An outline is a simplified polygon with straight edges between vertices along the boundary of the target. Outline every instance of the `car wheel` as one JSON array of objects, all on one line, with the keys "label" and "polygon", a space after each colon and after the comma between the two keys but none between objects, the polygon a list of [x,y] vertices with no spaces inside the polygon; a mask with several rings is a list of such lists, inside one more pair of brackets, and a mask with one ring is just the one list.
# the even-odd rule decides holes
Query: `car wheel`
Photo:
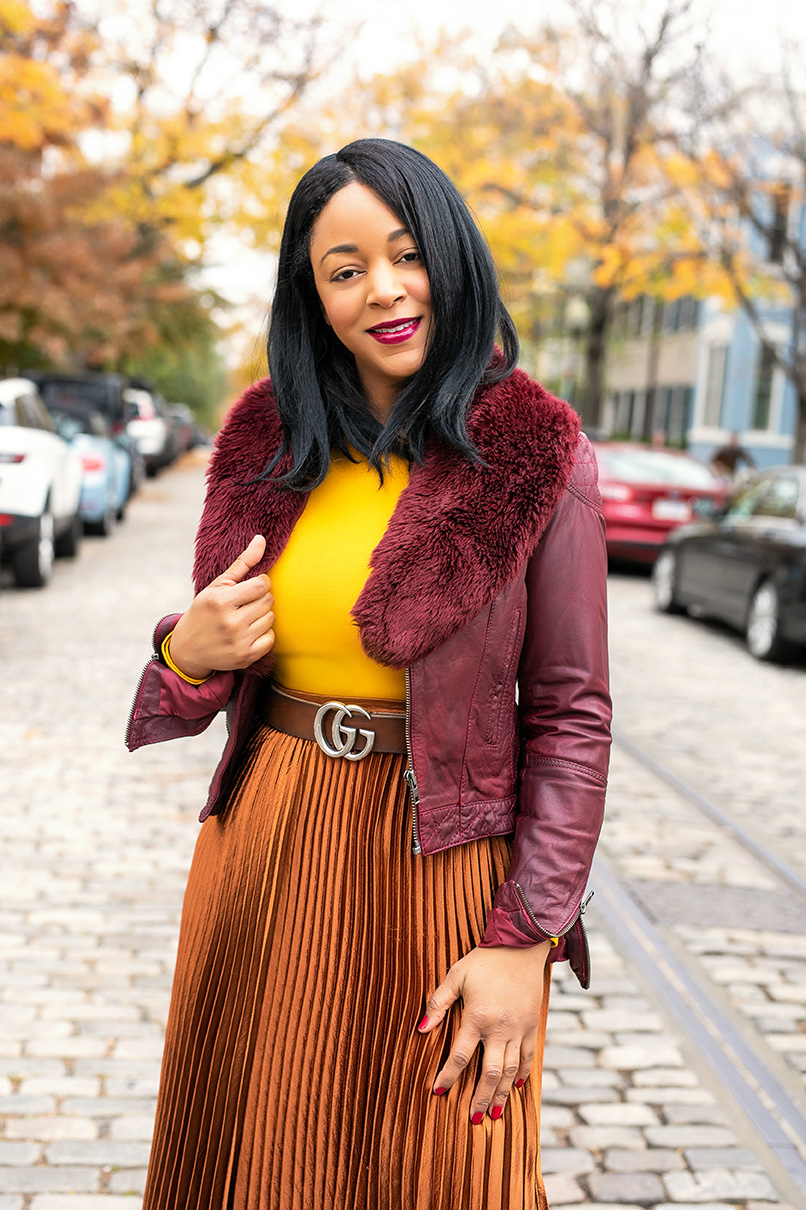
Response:
[{"label": "car wheel", "polygon": [[757,659],[767,661],[784,658],[789,652],[789,646],[780,636],[780,598],[776,586],[769,580],[765,580],[756,588],[749,606],[746,629],[746,642],[748,650]]},{"label": "car wheel", "polygon": [[653,598],[656,609],[660,612],[670,614],[685,612],[684,607],[677,601],[676,596],[677,565],[678,561],[676,553],[670,549],[665,549],[659,554],[653,567],[651,579]]},{"label": "car wheel", "polygon": [[80,515],[76,514],[72,519],[67,530],[55,540],[54,548],[56,557],[75,557],[79,551],[80,541],[83,530],[83,525]]},{"label": "car wheel", "polygon": [[128,501],[128,497],[118,508],[116,512],[116,518],[119,523],[125,520]]},{"label": "car wheel", "polygon": [[52,514],[47,510],[40,516],[37,537],[19,548],[13,556],[12,569],[16,585],[20,587],[40,588],[45,586],[51,579],[55,554],[54,521]]},{"label": "car wheel", "polygon": [[89,532],[105,537],[109,537],[114,530],[117,516],[117,509],[114,502],[108,502],[105,513],[99,521],[90,523],[86,526]]}]

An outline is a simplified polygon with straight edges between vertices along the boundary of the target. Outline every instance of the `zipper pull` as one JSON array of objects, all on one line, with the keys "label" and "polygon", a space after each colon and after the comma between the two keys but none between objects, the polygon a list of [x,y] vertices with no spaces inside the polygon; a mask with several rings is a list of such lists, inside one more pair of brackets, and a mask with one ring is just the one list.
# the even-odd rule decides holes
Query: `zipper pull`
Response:
[{"label": "zipper pull", "polygon": [[416,777],[413,768],[407,768],[404,773],[403,777],[409,788],[413,802],[415,806],[419,804],[420,798]]},{"label": "zipper pull", "polygon": [[592,889],[587,895],[582,902],[580,906],[580,915],[584,915],[586,909],[590,901],[594,897],[594,892]]}]

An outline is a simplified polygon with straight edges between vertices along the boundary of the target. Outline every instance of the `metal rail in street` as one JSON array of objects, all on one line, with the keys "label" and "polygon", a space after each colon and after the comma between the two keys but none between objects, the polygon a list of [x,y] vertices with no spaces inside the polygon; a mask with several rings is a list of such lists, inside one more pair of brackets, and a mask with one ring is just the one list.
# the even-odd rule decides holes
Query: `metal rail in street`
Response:
[{"label": "metal rail in street", "polygon": [[613,741],[633,759],[646,768],[684,799],[693,805],[731,836],[762,864],[806,900],[806,879],[734,821],[719,807],[707,799],[688,783],[618,732],[613,731]]},{"label": "metal rail in street", "polygon": [[806,1197],[806,1117],[797,1102],[756,1053],[698,979],[688,969],[618,879],[604,859],[596,857],[593,870],[597,909],[617,944],[636,965],[667,1011],[675,1018],[686,1037],[731,1096],[742,1115],[779,1165],[792,1187]]}]

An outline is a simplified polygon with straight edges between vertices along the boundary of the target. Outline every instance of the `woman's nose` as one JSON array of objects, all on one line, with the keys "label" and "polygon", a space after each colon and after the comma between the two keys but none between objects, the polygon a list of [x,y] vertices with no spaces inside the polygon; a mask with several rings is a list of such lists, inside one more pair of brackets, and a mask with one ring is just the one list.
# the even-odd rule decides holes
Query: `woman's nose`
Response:
[{"label": "woman's nose", "polygon": [[386,262],[373,265],[368,273],[368,290],[367,303],[388,307],[405,296],[405,288],[394,264]]}]

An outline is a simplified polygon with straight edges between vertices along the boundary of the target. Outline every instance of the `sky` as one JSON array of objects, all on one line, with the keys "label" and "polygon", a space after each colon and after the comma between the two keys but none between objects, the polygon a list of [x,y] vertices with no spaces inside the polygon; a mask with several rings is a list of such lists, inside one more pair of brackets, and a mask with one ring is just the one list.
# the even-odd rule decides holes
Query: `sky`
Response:
[{"label": "sky", "polygon": [[[523,28],[533,27],[549,17],[556,18],[562,13],[563,0],[554,0],[549,4],[526,0],[412,0],[391,10],[372,0],[327,0],[326,12],[345,21],[360,21],[363,27],[355,50],[360,58],[366,58],[368,68],[383,69],[392,66],[416,47],[417,38],[433,36],[442,28],[453,31],[471,30],[481,42],[490,41],[508,24]],[[781,32],[806,40],[806,3],[802,0],[695,0],[694,6],[704,31],[710,22],[717,42],[724,51],[726,61],[747,66],[758,65],[764,70],[772,68],[776,62]],[[648,14],[660,7],[660,0],[621,0],[621,11]],[[315,7],[316,0],[299,0],[294,9]]]}]

